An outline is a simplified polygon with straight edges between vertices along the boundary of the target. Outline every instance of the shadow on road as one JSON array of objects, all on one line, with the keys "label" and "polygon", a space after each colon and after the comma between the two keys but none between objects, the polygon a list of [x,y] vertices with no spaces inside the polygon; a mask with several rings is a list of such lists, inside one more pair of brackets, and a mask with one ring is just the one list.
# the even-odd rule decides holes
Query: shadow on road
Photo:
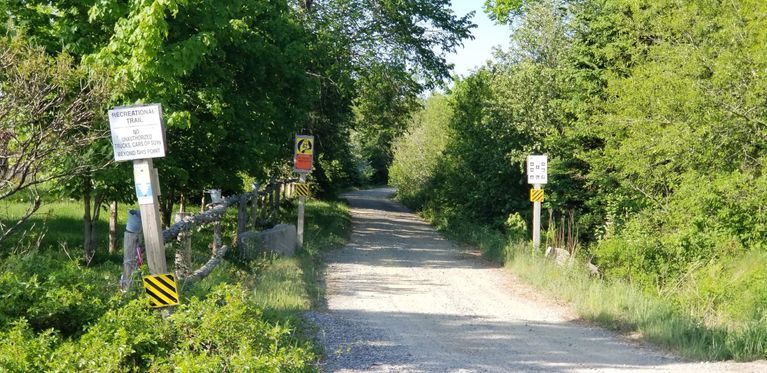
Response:
[{"label": "shadow on road", "polygon": [[502,270],[465,253],[404,207],[388,199],[395,190],[387,188],[345,194],[352,210],[353,232],[348,246],[327,255],[327,312],[309,314],[320,327],[320,338],[326,352],[325,371],[454,371],[458,370],[499,372],[518,371],[566,371],[592,369],[630,370],[659,369],[679,361],[627,343],[604,330],[571,323],[556,310],[548,309],[510,290],[507,276]]},{"label": "shadow on road", "polygon": [[[530,322],[503,322],[462,315],[436,315],[411,313],[374,313],[338,309],[331,315],[325,314],[315,316],[321,318],[333,317],[337,320],[322,322],[333,323],[339,330],[322,336],[329,358],[325,367],[327,371],[352,370],[438,372],[462,370],[495,372],[526,371],[567,372],[577,370],[606,369],[611,370],[662,370],[663,365],[678,363],[670,357],[664,363],[655,359],[649,360],[641,350],[631,348],[608,333],[581,326],[560,323]],[[397,335],[393,335],[388,325],[408,325],[408,328],[397,329]],[[413,344],[431,347],[427,349],[412,349]],[[367,329],[362,334],[358,331],[362,325]]]}]

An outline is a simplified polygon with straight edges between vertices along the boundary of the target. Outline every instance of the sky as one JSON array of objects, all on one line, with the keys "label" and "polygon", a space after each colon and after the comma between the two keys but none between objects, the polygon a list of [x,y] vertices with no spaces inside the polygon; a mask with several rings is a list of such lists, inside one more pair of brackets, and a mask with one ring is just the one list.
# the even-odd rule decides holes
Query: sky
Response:
[{"label": "sky", "polygon": [[446,56],[448,62],[455,64],[454,73],[461,76],[467,76],[478,67],[484,65],[484,62],[492,58],[492,50],[494,46],[500,46],[504,49],[508,49],[510,32],[509,26],[501,25],[495,25],[482,10],[484,1],[482,0],[452,0],[452,9],[457,16],[463,16],[472,11],[476,12],[471,21],[479,26],[471,30],[475,40],[464,40],[464,48]]}]

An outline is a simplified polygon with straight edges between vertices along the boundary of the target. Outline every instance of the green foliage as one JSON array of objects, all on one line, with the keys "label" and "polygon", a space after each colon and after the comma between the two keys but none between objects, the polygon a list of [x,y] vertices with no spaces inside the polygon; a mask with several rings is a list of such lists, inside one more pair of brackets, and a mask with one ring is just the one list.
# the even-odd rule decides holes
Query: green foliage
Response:
[{"label": "green foliage", "polygon": [[16,319],[25,318],[28,326],[38,331],[52,328],[66,336],[82,333],[83,327],[96,320],[108,309],[114,306],[119,299],[112,296],[117,292],[117,279],[114,274],[120,272],[116,265],[95,270],[82,267],[78,262],[57,256],[35,253],[23,255],[13,255],[3,260],[0,270],[0,285],[4,290],[0,298],[0,325],[8,325]]},{"label": "green foliage", "polygon": [[271,322],[264,319],[250,292],[238,286],[220,285],[204,299],[191,298],[168,318],[163,318],[159,313],[148,308],[145,300],[135,300],[122,307],[107,311],[78,339],[62,341],[49,330],[36,335],[24,320],[15,323],[10,330],[0,333],[0,345],[4,353],[0,361],[0,367],[11,371],[42,370],[70,371],[81,370],[106,372],[180,369],[186,371],[220,371],[224,369],[239,371],[309,371],[314,357],[307,344],[296,340],[294,327],[288,322]]},{"label": "green foliage", "polygon": [[526,0],[485,0],[484,5],[484,10],[490,18],[500,24],[506,24],[511,23],[514,15],[519,15],[521,12]]},{"label": "green foliage", "polygon": [[[119,267],[107,262],[87,267],[47,252],[34,252],[4,258],[1,268],[0,285],[4,289],[0,302],[0,370],[17,372],[32,371],[164,371],[178,369],[184,371],[314,371],[317,357],[308,336],[309,332],[297,316],[321,297],[319,256],[322,251],[338,247],[346,242],[351,226],[348,209],[342,203],[309,200],[306,207],[305,249],[298,257],[288,258],[267,257],[246,264],[228,256],[210,276],[191,286],[181,286],[182,304],[166,319],[162,313],[149,308],[142,289],[121,294],[117,289]],[[204,230],[194,235],[195,265],[204,262],[209,255],[210,233]],[[224,222],[225,231],[234,231],[231,213]],[[296,213],[292,212],[279,218],[294,220]]]},{"label": "green foliage", "polygon": [[187,370],[197,370],[197,363],[205,370],[219,371],[228,367],[236,371],[301,371],[310,369],[308,364],[314,358],[305,345],[297,345],[291,337],[295,330],[290,324],[272,323],[263,320],[260,309],[256,305],[251,294],[244,289],[233,286],[221,286],[208,295],[204,301],[191,300],[188,306],[183,307],[170,318],[178,336],[178,346],[166,364],[160,364],[159,369],[178,367]]},{"label": "green foliage", "polygon": [[505,222],[505,226],[507,234],[510,240],[524,241],[527,237],[528,233],[527,225],[525,221],[519,213],[513,213],[508,216]]},{"label": "green foliage", "polygon": [[450,135],[448,124],[452,116],[447,96],[434,93],[424,102],[424,108],[414,114],[410,121],[407,133],[396,141],[394,147],[394,159],[389,171],[390,183],[397,187],[397,197],[409,205],[420,207],[424,202],[427,196],[422,195],[428,188],[430,182],[441,165],[441,159]]},{"label": "green foliage", "polygon": [[50,359],[52,350],[60,340],[58,336],[51,330],[47,330],[38,334],[30,327],[26,320],[21,319],[11,324],[8,330],[0,331],[0,364],[0,368],[6,371],[15,372],[44,371],[47,367],[47,363]]},{"label": "green foliage", "polygon": [[[762,1],[742,0],[729,3],[627,0],[543,1],[486,1],[486,9],[501,22],[513,22],[512,48],[497,55],[495,62],[458,83],[448,97],[451,118],[439,127],[449,134],[437,162],[417,152],[423,141],[407,135],[398,146],[392,171],[403,201],[421,209],[439,225],[460,232],[494,258],[512,257],[489,229],[500,231],[509,215],[530,224],[523,159],[529,154],[548,154],[550,163],[545,206],[555,211],[575,211],[575,227],[581,255],[593,259],[609,281],[624,281],[652,296],[662,298],[665,308],[650,317],[671,317],[668,325],[621,315],[616,324],[648,325],[650,339],[689,345],[694,355],[738,358],[764,356],[763,344],[754,339],[764,335],[764,272],[755,264],[764,261],[767,214],[762,206],[767,190],[765,183],[765,149],[767,45],[767,5]],[[421,122],[408,130],[412,134],[435,132]],[[710,348],[702,345],[707,338],[717,345]],[[491,237],[482,241],[473,231]],[[631,301],[614,298],[616,305]],[[470,228],[478,222],[485,228]]]}]

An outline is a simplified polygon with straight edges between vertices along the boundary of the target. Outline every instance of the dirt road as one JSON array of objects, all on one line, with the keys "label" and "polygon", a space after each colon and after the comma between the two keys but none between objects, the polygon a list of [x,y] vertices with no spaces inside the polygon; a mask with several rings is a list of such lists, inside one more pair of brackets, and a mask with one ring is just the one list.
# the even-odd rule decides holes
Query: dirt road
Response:
[{"label": "dirt road", "polygon": [[622,371],[647,370],[703,372],[708,371],[760,371],[766,365],[684,362],[677,358],[629,342],[607,331],[572,321],[575,317],[567,308],[547,300],[516,280],[508,271],[493,266],[461,250],[434,231],[432,227],[389,198],[394,190],[384,188],[351,193],[346,196],[352,208],[354,229],[350,243],[327,257],[326,292],[326,309],[309,315],[318,325],[320,339],[328,356],[322,367],[326,371],[356,372],[361,371],[392,372],[406,371],[443,372],[485,371],[490,372],[527,371]]}]

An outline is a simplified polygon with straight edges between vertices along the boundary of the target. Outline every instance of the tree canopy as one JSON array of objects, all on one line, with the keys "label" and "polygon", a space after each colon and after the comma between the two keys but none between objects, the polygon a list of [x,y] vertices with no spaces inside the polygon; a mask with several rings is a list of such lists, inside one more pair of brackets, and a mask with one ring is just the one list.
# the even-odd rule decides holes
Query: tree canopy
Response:
[{"label": "tree canopy", "polygon": [[[442,54],[458,47],[463,39],[470,38],[470,15],[454,16],[447,0],[376,1],[364,0],[292,1],[241,0],[226,2],[207,0],[163,0],[117,1],[69,0],[57,2],[35,1],[6,1],[0,9],[0,32],[22,34],[33,43],[41,46],[52,56],[67,55],[83,67],[104,70],[120,89],[111,90],[110,105],[157,102],[162,104],[167,118],[168,156],[159,162],[165,198],[171,200],[215,186],[234,191],[242,187],[244,176],[259,178],[283,171],[292,154],[292,135],[304,131],[318,137],[319,155],[315,177],[322,188],[329,191],[358,180],[358,162],[373,163],[384,176],[391,156],[389,147],[415,106],[415,97],[424,88],[440,85],[451,71]],[[354,154],[350,139],[353,130],[365,133],[362,154]],[[112,176],[103,179],[107,184],[126,182]]]}]

